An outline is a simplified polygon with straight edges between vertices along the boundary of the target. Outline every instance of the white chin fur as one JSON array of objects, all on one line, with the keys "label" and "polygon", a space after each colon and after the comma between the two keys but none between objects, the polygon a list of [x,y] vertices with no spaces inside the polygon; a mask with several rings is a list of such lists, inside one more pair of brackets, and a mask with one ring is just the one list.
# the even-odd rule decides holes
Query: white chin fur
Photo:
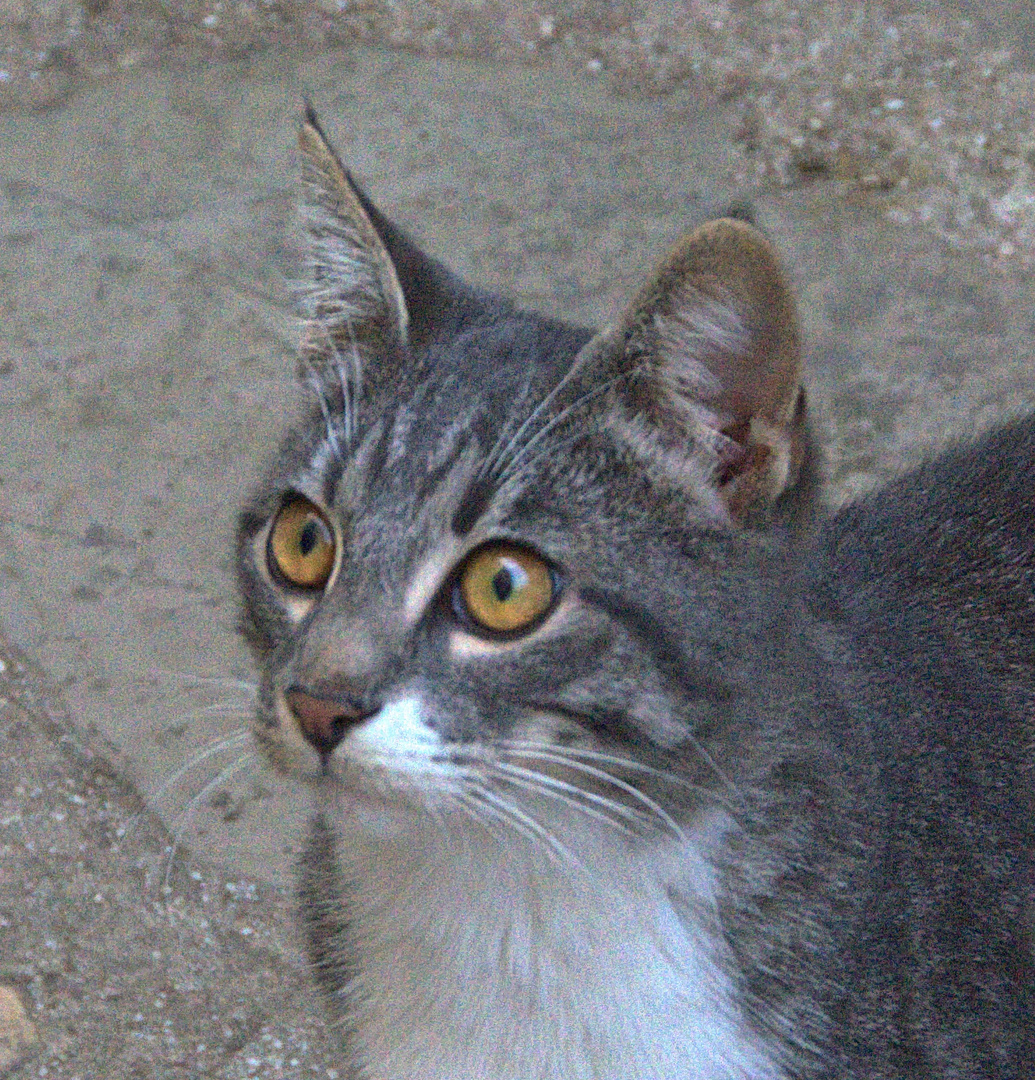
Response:
[{"label": "white chin fur", "polygon": [[337,752],[362,765],[373,765],[405,771],[421,771],[436,764],[446,747],[438,733],[423,721],[421,699],[416,696],[408,696],[388,703],[376,714],[349,732]]}]

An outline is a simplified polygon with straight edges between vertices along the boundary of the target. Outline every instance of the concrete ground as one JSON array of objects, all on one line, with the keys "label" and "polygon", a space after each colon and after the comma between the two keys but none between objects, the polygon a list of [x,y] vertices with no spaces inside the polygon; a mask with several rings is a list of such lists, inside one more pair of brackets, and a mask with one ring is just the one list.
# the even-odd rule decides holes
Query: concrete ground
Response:
[{"label": "concrete ground", "polygon": [[[383,207],[464,275],[542,308],[591,324],[604,323],[678,233],[738,195],[745,168],[742,103],[698,79],[651,88],[610,81],[561,63],[426,57],[353,46],[137,63],[67,95],[47,110],[0,113],[0,852],[0,1077],[119,1078],[337,1076],[334,1052],[297,951],[288,885],[306,801],[258,768],[242,735],[252,675],[236,633],[229,536],[242,494],[296,403],[290,282],[298,267],[292,219],[294,134],[302,93],[310,95],[343,156]],[[866,489],[949,439],[1032,405],[1032,304],[1023,230],[989,248],[926,226],[923,207],[948,205],[948,180],[886,188],[833,168],[791,184],[747,185],[797,284],[808,347],[809,385],[830,463],[832,501]]]}]

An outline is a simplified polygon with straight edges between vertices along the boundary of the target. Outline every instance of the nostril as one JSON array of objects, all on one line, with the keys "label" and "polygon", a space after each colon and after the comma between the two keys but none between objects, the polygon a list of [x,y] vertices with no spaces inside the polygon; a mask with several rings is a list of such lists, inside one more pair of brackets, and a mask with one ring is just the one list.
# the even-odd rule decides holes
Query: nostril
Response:
[{"label": "nostril", "polygon": [[373,714],[375,710],[363,709],[353,704],[314,696],[296,688],[285,691],[285,700],[298,721],[303,737],[324,757],[329,756],[351,728]]}]

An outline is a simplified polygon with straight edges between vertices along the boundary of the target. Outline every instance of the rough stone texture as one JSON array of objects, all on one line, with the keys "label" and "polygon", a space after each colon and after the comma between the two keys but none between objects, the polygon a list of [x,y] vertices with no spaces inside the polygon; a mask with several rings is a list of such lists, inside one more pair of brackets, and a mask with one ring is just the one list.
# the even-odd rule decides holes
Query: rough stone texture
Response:
[{"label": "rough stone texture", "polygon": [[30,1019],[19,994],[12,986],[0,986],[0,1075],[11,1070],[35,1052],[39,1043],[39,1034],[37,1028]]},{"label": "rough stone texture", "polygon": [[[53,712],[54,694],[32,665],[0,639],[0,965],[0,1076],[44,1076],[66,1080],[141,1080],[208,1077],[338,1077],[333,1048],[293,942],[290,902],[278,891],[217,872],[194,861],[189,872],[174,855],[170,839],[97,742],[77,736],[69,717]],[[5,996],[14,991],[28,1007],[35,1024]]]},{"label": "rough stone texture", "polygon": [[730,178],[748,189],[791,187],[834,175],[854,189],[885,192],[884,211],[894,220],[924,229],[997,258],[1030,263],[1035,256],[1035,132],[1034,15],[1026,1],[988,7],[972,2],[910,4],[883,0],[787,3],[773,0],[386,0],[0,0],[0,104],[51,108],[85,85],[102,83],[123,68],[202,55],[215,59],[246,55],[273,46],[331,47],[357,41],[431,55],[538,64],[557,62],[625,89],[664,93],[695,83],[735,104],[741,121],[734,135],[740,156]]}]

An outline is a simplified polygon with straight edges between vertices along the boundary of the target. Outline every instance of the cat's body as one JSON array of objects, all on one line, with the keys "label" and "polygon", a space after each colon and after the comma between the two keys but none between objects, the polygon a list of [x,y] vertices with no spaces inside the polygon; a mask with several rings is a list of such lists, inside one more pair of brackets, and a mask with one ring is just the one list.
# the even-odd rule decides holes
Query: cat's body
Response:
[{"label": "cat's body", "polygon": [[1035,422],[1021,421],[811,528],[812,462],[800,390],[794,309],[768,244],[750,225],[726,219],[701,228],[674,250],[613,329],[599,335],[544,319],[460,285],[385,221],[345,175],[310,114],[301,130],[314,261],[304,359],[321,404],[291,435],[242,519],[239,550],[247,632],[263,669],[256,735],[275,765],[313,781],[319,810],[302,864],[302,911],[317,975],[340,1020],[347,1074],[360,1080],[736,1080],[740,1078],[1012,1078],[1035,1074],[1035,713],[1035,525]]}]

